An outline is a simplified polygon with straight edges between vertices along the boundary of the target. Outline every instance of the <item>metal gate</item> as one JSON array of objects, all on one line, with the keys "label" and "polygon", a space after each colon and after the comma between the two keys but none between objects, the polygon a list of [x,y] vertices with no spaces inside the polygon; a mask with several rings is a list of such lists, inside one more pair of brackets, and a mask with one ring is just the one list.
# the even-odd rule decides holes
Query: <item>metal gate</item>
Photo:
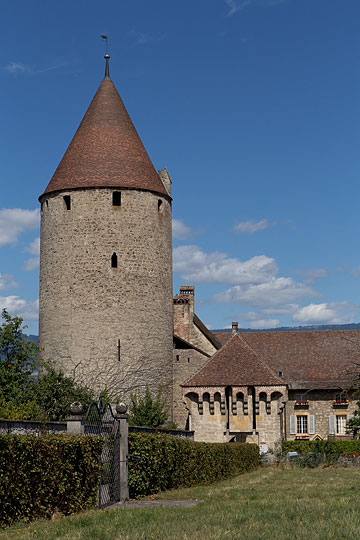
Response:
[{"label": "metal gate", "polygon": [[103,406],[100,399],[98,404],[94,403],[90,404],[84,422],[84,431],[85,435],[101,436],[104,440],[104,445],[99,459],[100,469],[100,478],[98,494],[98,504],[99,508],[103,508],[120,500],[120,435],[119,422],[115,417],[109,404]]}]

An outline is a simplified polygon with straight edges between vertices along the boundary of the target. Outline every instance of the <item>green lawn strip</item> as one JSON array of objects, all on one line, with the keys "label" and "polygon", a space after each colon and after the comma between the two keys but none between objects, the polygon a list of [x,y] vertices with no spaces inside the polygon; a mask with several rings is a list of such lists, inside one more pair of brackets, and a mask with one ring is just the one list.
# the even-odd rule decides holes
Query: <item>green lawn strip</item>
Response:
[{"label": "green lawn strip", "polygon": [[47,540],[59,539],[70,540],[141,540],[156,540],[177,539],[206,540],[241,538],[245,535],[248,540],[259,540],[273,538],[277,540],[329,540],[342,538],[349,540],[360,538],[360,513],[358,509],[360,490],[360,470],[335,468],[313,469],[294,468],[266,468],[212,485],[170,491],[157,495],[156,499],[199,499],[199,504],[191,508],[173,508],[165,507],[87,512],[54,521],[37,521],[27,526],[10,528],[0,533],[0,538],[11,540],[15,538]]}]

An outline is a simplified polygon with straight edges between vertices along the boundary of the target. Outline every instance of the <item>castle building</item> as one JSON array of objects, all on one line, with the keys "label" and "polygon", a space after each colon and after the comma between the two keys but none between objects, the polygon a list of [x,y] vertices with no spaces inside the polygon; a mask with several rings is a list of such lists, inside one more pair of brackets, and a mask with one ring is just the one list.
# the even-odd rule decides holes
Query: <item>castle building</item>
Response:
[{"label": "castle building", "polygon": [[193,286],[181,286],[178,295],[172,296],[171,180],[166,169],[156,172],[109,74],[109,56],[106,55],[105,76],[50,182],[41,197],[40,310],[39,341],[42,358],[53,361],[58,369],[97,392],[105,389],[128,402],[131,392],[143,393],[147,384],[153,392],[163,385],[171,418],[182,428],[194,429],[196,440],[224,442],[229,441],[252,441],[269,448],[283,439],[308,439],[346,436],[346,424],[357,407],[352,394],[345,391],[351,383],[360,352],[360,331],[263,332],[239,333],[237,323],[232,323],[232,332],[213,334],[194,312],[195,290]]},{"label": "castle building", "polygon": [[172,403],[173,310],[172,301],[172,281],[171,182],[166,169],[157,173],[109,75],[109,58],[107,54],[105,76],[50,182],[39,199],[41,204],[40,302],[39,343],[42,356],[45,360],[51,359],[60,370],[97,391],[107,388],[112,395],[120,394],[127,400],[130,392],[144,389],[146,384],[153,390],[163,383],[168,403]]}]

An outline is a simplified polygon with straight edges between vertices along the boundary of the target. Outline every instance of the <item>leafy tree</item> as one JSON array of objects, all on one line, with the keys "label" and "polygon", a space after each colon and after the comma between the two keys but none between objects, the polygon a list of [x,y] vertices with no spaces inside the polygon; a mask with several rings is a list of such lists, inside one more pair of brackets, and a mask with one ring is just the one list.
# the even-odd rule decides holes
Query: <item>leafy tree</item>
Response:
[{"label": "leafy tree", "polygon": [[70,403],[77,401],[83,405],[85,410],[94,398],[93,393],[87,388],[80,386],[71,378],[66,376],[61,372],[57,371],[51,363],[44,363],[42,373],[29,389],[27,395],[27,400],[36,402],[43,416],[49,419],[58,421],[64,419],[68,416]]},{"label": "leafy tree", "polygon": [[15,405],[21,402],[31,383],[31,375],[34,371],[38,354],[38,348],[36,344],[27,340],[22,331],[22,318],[17,316],[11,317],[5,308],[2,312],[3,321],[0,330],[0,398],[7,403],[11,403]]},{"label": "leafy tree", "polygon": [[38,358],[39,350],[37,345],[27,339],[22,330],[24,327],[22,318],[17,316],[11,317],[5,308],[2,312],[3,323],[0,329],[0,417],[14,419],[62,420],[67,416],[70,404],[75,401],[79,401],[86,407],[93,399],[93,395],[90,390],[79,385],[72,379],[59,372],[49,363],[43,365],[42,373],[37,380],[34,376],[34,370],[40,362]]},{"label": "leafy tree", "polygon": [[157,427],[164,424],[168,417],[168,411],[166,407],[166,401],[163,397],[163,387],[160,385],[155,397],[153,397],[148,386],[146,386],[145,394],[142,397],[135,393],[131,394],[130,413],[129,421],[131,425],[153,427]]}]

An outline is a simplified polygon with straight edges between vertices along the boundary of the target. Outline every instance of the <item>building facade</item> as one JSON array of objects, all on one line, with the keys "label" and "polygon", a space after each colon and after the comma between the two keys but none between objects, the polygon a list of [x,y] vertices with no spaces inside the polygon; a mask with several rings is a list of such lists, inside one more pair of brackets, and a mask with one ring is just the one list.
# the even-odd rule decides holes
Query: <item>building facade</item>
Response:
[{"label": "building facade", "polygon": [[346,424],[356,408],[350,392],[346,393],[360,352],[360,332],[266,332],[238,333],[237,323],[233,323],[232,333],[213,335],[194,312],[195,290],[193,286],[182,286],[176,296],[172,296],[171,180],[166,169],[156,171],[109,75],[107,55],[105,77],[50,182],[41,197],[40,316],[39,341],[42,358],[53,361],[58,369],[98,392],[106,388],[110,394],[128,401],[132,392],[143,392],[147,384],[154,393],[163,384],[171,419],[181,428],[194,429],[196,441],[251,441],[271,447],[282,439],[308,439],[346,436]]}]

